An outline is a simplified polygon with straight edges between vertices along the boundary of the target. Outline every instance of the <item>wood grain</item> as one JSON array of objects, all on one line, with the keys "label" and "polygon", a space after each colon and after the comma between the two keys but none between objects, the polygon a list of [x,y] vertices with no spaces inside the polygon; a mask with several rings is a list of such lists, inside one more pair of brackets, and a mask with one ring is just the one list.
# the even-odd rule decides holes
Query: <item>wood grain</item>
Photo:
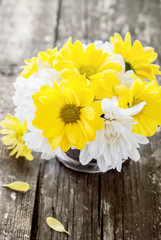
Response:
[{"label": "wood grain", "polygon": [[[122,172],[110,171],[104,174],[92,175],[77,173],[66,168],[55,159],[48,161],[40,161],[39,154],[35,155],[35,160],[31,163],[22,159],[18,160],[9,157],[6,148],[1,145],[0,149],[1,157],[1,166],[0,170],[1,178],[1,184],[15,179],[28,181],[32,188],[26,195],[16,194],[15,201],[11,191],[0,188],[0,212],[2,219],[0,239],[9,240],[29,239],[34,240],[58,240],[62,239],[81,240],[156,240],[161,239],[161,152],[161,134],[159,130],[156,135],[150,139],[150,144],[141,148],[141,163],[128,161],[124,164]],[[133,40],[137,38],[145,44],[154,46],[161,57],[161,30],[160,26],[161,16],[161,5],[159,0],[152,1],[148,0],[121,0],[84,0],[80,1],[68,0],[61,0],[57,1],[47,0],[22,1],[18,0],[14,1],[4,0],[0,7],[0,25],[1,29],[0,42],[0,87],[0,113],[3,118],[7,112],[13,112],[13,105],[11,99],[13,92],[12,83],[18,73],[18,68],[22,63],[24,58],[29,58],[37,52],[53,45],[61,46],[69,36],[87,42],[99,39],[105,40],[116,31],[123,35],[130,30]],[[46,219],[49,215],[61,221],[69,232],[70,236],[52,231],[46,224]]]},{"label": "wood grain", "polygon": [[[12,84],[19,72],[19,67],[22,65],[25,58],[29,58],[37,53],[37,52],[53,45],[54,37],[53,32],[56,25],[57,7],[58,1],[31,1],[23,0],[25,1],[18,0],[14,1],[4,0],[0,7],[0,57],[0,120],[9,112],[14,114],[14,107],[12,102],[13,90],[13,86]],[[35,202],[35,196],[39,171],[40,162],[40,158],[39,154],[34,154],[34,161],[30,162],[22,158],[17,160],[12,157],[9,157],[9,153],[4,146],[0,142],[0,162],[1,166],[0,171],[0,214],[1,218],[0,231],[0,240],[17,240],[21,239],[25,240],[30,239],[32,224],[32,219]],[[12,182],[12,181],[19,180],[28,182],[31,188],[30,191],[25,194],[21,193],[15,193],[10,190],[2,188],[3,184]]]}]

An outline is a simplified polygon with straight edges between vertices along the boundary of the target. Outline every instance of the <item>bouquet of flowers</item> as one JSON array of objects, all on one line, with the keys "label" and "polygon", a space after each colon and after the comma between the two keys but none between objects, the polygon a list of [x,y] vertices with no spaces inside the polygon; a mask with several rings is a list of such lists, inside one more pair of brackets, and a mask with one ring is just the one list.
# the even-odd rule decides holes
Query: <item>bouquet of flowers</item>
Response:
[{"label": "bouquet of flowers", "polygon": [[105,173],[110,166],[121,172],[122,162],[129,158],[137,162],[140,158],[138,150],[140,144],[148,144],[147,138],[155,134],[159,125],[161,124],[161,89],[156,80],[156,75],[160,75],[159,65],[153,64],[157,57],[157,54],[152,47],[143,47],[140,41],[136,40],[132,45],[130,33],[127,33],[124,39],[117,33],[106,42],[96,41],[86,45],[79,41],[72,43],[71,37],[59,51],[57,48],[47,50],[43,52],[39,52],[37,56],[25,61],[22,71],[14,83],[15,92],[13,97],[13,101],[15,105],[15,116],[7,114],[4,120],[0,122],[1,128],[0,133],[5,134],[2,139],[3,143],[12,149],[10,155],[23,156],[30,160],[34,159],[30,150],[42,153],[41,157],[45,159],[51,159],[61,151],[66,152],[71,148],[80,149],[79,161],[84,165],[88,164],[92,159],[96,159],[99,168]]}]

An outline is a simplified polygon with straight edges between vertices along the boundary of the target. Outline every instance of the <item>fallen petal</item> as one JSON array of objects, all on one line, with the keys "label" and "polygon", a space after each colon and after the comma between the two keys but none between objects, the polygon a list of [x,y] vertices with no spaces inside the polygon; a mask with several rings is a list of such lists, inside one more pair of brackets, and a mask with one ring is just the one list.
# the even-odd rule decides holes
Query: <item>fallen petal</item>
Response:
[{"label": "fallen petal", "polygon": [[69,232],[67,232],[62,224],[63,223],[60,223],[57,219],[50,217],[49,216],[46,220],[47,223],[49,227],[56,231],[61,232],[63,232],[69,234]]},{"label": "fallen petal", "polygon": [[30,188],[29,184],[25,183],[27,182],[16,181],[15,182],[8,184],[2,186],[5,187],[6,187],[16,191],[25,192],[29,190]]}]

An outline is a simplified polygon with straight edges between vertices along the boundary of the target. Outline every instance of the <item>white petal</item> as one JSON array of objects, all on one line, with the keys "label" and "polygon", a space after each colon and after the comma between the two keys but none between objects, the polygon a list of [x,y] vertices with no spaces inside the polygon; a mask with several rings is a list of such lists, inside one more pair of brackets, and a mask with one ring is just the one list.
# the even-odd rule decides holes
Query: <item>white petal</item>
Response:
[{"label": "white petal", "polygon": [[149,142],[148,138],[146,138],[146,137],[142,135],[136,134],[136,136],[138,140],[139,143],[142,144],[148,144]]},{"label": "white petal", "polygon": [[106,98],[102,100],[101,105],[102,110],[104,114],[111,112],[111,100]]},{"label": "white petal", "polygon": [[146,104],[146,102],[144,101],[130,108],[125,109],[125,111],[128,115],[133,116],[137,114],[143,109]]},{"label": "white petal", "polygon": [[140,155],[137,149],[136,148],[132,148],[130,152],[129,151],[129,156],[132,160],[136,161],[140,160]]},{"label": "white petal", "polygon": [[98,166],[102,172],[106,172],[108,168],[107,162],[106,161],[103,155],[102,155],[98,158],[97,162]]},{"label": "white petal", "polygon": [[80,161],[82,165],[86,165],[93,159],[93,155],[88,151],[88,145],[86,145],[86,147],[80,151],[79,160]]},{"label": "white petal", "polygon": [[116,97],[114,96],[111,101],[112,101],[112,108],[114,108],[114,109],[118,107],[118,101]]},{"label": "white petal", "polygon": [[126,129],[121,123],[116,121],[112,121],[111,123],[116,131],[119,133],[123,133],[127,130]]},{"label": "white petal", "polygon": [[116,168],[118,172],[121,172],[122,166],[122,159],[119,159],[118,163],[116,164]]}]

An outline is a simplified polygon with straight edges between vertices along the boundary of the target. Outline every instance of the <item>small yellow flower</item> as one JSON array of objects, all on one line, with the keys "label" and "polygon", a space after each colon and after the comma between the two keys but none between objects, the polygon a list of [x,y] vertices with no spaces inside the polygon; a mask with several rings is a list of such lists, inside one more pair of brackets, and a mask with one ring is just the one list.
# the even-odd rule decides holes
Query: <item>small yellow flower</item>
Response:
[{"label": "small yellow flower", "polygon": [[154,49],[150,47],[143,47],[140,41],[136,40],[132,46],[131,43],[131,36],[129,32],[126,35],[124,41],[121,36],[117,33],[112,37],[110,39],[111,43],[113,43],[114,47],[114,52],[122,55],[125,62],[125,69],[126,71],[131,70],[133,70],[136,75],[143,80],[143,79],[147,79],[151,81],[156,79],[155,75],[160,75],[161,73],[159,70],[159,65],[153,64],[152,64],[156,59],[158,55],[155,51],[154,53]]},{"label": "small yellow flower", "polygon": [[26,65],[20,67],[24,69],[23,70],[20,74],[20,76],[26,78],[26,79],[30,76],[35,72],[38,72],[37,65],[37,59],[39,58],[35,57],[30,58],[32,59],[26,59],[25,62]]},{"label": "small yellow flower", "polygon": [[26,65],[22,66],[23,70],[20,74],[20,76],[25,77],[23,78],[28,78],[30,76],[35,72],[38,72],[38,69],[37,64],[38,60],[45,61],[43,62],[48,62],[51,68],[53,68],[53,62],[56,56],[57,52],[57,47],[53,49],[48,49],[45,51],[43,51],[38,53],[37,57],[33,57],[30,59],[25,60]]},{"label": "small yellow flower", "polygon": [[25,143],[23,140],[23,136],[27,131],[27,121],[25,121],[23,125],[20,122],[17,118],[10,114],[7,114],[4,120],[0,122],[0,126],[1,126],[4,128],[0,130],[0,133],[5,135],[7,135],[2,138],[2,142],[6,145],[9,146],[8,149],[14,149],[10,152],[10,156],[14,155],[16,152],[16,158],[20,157],[18,156],[23,156],[27,158],[29,161],[33,160],[33,157],[31,153],[31,149],[27,149],[29,148],[26,146],[25,147]]},{"label": "small yellow flower", "polygon": [[43,136],[49,139],[49,143],[53,149],[57,149],[60,146],[63,151],[67,151],[71,146],[73,146],[78,149],[83,149],[88,141],[93,141],[96,136],[96,130],[100,130],[105,126],[100,116],[102,114],[101,109],[101,102],[93,103],[94,95],[93,91],[89,89],[83,89],[77,88],[76,92],[67,87],[62,86],[58,86],[55,81],[53,88],[46,86],[42,86],[39,92],[33,95],[33,99],[36,107],[37,108],[36,115],[32,123],[39,129],[43,130]]},{"label": "small yellow flower", "polygon": [[[61,76],[69,81],[76,81],[78,86],[83,80],[88,87],[94,90],[97,99],[101,99],[104,94],[107,97],[111,97],[113,94],[113,92],[111,93],[113,85],[117,85],[119,81],[116,73],[122,70],[122,66],[118,63],[115,62],[115,54],[111,55],[106,52],[105,54],[102,49],[96,49],[94,43],[90,44],[84,50],[82,43],[79,41],[77,41],[73,44],[70,42],[58,52],[55,61],[54,68],[59,71]],[[108,96],[106,95],[108,91]]]},{"label": "small yellow flower", "polygon": [[132,107],[144,101],[147,103],[144,107],[137,115],[133,116],[134,117],[134,121],[137,121],[137,124],[133,126],[133,132],[139,134],[149,137],[155,134],[159,125],[161,125],[161,86],[160,88],[155,80],[151,82],[146,82],[139,79],[136,79],[130,89],[124,86],[116,86],[115,89],[117,93],[120,97],[119,104],[119,106],[125,108]]},{"label": "small yellow flower", "polygon": [[53,67],[53,62],[56,56],[57,50],[58,52],[57,47],[53,49],[48,49],[44,52],[39,52],[38,55],[38,59],[42,60],[43,61],[48,61],[52,69]]}]

